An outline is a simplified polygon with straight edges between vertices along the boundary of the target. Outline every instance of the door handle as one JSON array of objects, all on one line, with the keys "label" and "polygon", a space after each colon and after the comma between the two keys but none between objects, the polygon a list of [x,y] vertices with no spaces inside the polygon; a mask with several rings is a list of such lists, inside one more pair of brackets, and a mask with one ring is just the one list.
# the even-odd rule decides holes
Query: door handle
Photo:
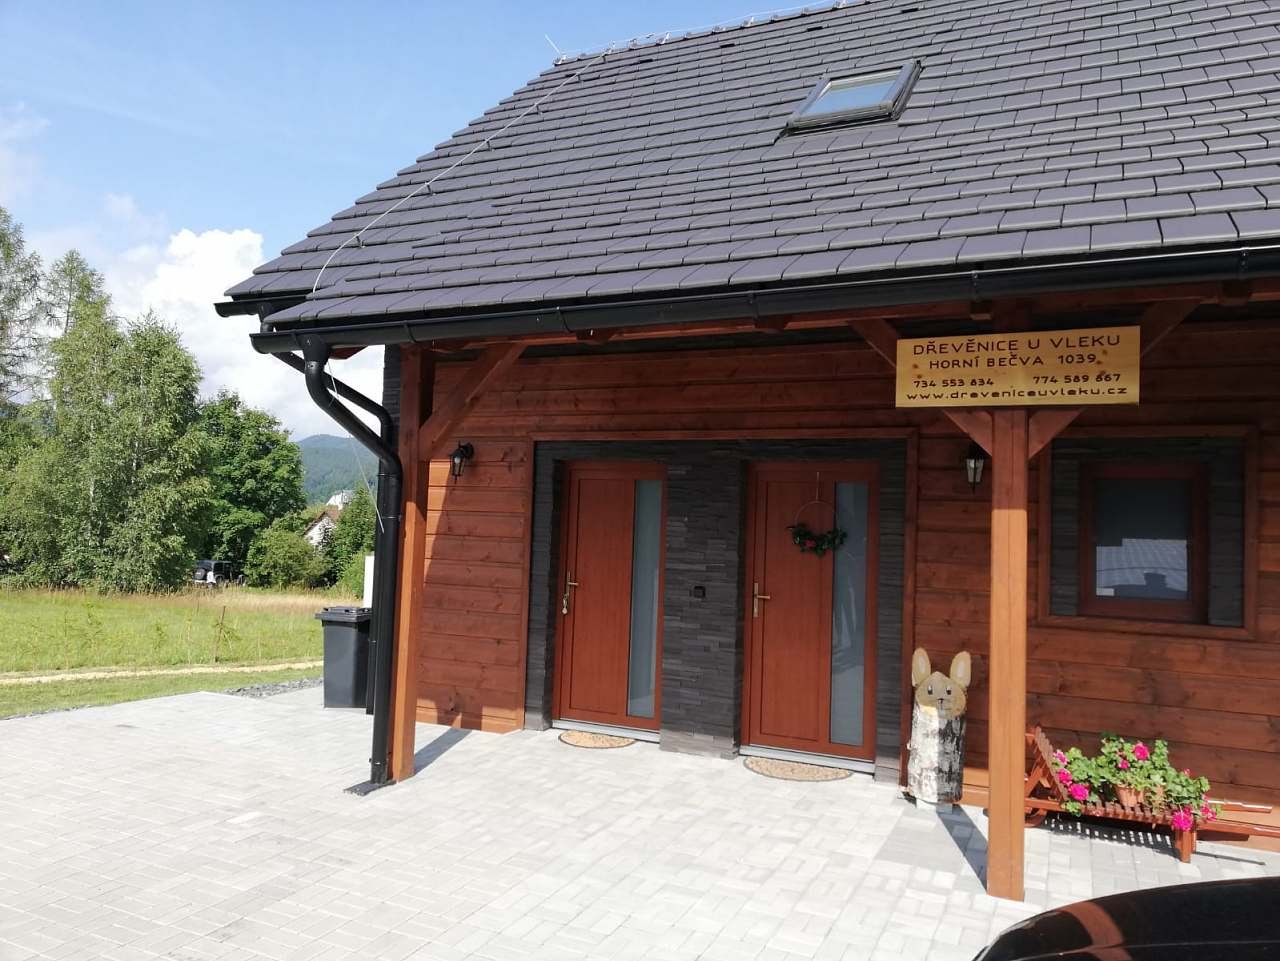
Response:
[{"label": "door handle", "polygon": [[580,585],[572,579],[572,572],[570,571],[567,576],[565,589],[562,598],[561,614],[566,616],[569,612],[570,594],[571,588],[575,588]]},{"label": "door handle", "polygon": [[763,600],[771,600],[771,596],[766,594],[761,594],[759,590],[759,585],[757,581],[753,586],[752,600],[753,602],[752,614],[753,618],[759,618],[759,602]]}]

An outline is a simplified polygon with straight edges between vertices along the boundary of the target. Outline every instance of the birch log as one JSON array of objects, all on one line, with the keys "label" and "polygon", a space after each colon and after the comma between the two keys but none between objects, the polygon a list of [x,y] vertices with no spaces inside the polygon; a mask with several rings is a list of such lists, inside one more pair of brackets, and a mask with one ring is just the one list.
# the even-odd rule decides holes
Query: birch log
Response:
[{"label": "birch log", "polygon": [[965,721],[964,715],[944,720],[942,715],[937,709],[917,703],[913,705],[911,739],[909,745],[908,778],[908,793],[917,800],[933,804],[950,804],[958,802],[962,794]]}]

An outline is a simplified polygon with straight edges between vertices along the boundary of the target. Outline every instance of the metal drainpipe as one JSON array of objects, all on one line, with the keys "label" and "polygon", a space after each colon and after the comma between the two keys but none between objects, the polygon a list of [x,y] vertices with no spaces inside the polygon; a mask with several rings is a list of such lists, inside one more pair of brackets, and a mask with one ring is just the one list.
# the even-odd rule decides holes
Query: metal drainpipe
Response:
[{"label": "metal drainpipe", "polygon": [[[334,393],[377,418],[382,443],[394,451],[398,443],[395,423],[386,409],[326,371],[324,379],[327,385]],[[397,506],[393,503],[388,503],[386,497],[390,477],[385,459],[378,457],[376,512],[381,526]],[[371,637],[388,637],[394,630],[394,611],[389,614],[381,609],[375,609],[371,621]],[[291,352],[272,355],[300,373],[305,373],[305,361]],[[381,576],[385,576],[385,565],[380,555],[375,550],[375,567],[373,577],[374,590],[373,595],[377,595],[376,586],[381,583]],[[369,699],[365,712],[371,716],[374,712],[373,699]],[[375,629],[374,625],[380,617],[388,619],[384,627]],[[377,675],[376,669],[369,672],[371,682]],[[373,650],[371,645],[371,667],[374,661]]]},{"label": "metal drainpipe", "polygon": [[[383,522],[376,537],[372,619],[370,635],[374,673],[373,723],[370,783],[382,786],[390,781],[388,758],[395,615],[398,578],[400,537],[402,528],[402,500],[403,470],[393,442],[393,424],[387,411],[375,402],[327,376],[325,368],[331,353],[330,347],[317,337],[305,336],[300,338],[304,361],[302,366],[308,392],[318,406],[380,460],[378,506]],[[378,417],[382,436],[374,433],[333,395],[331,385],[335,391]],[[296,356],[284,362],[297,367]]]}]

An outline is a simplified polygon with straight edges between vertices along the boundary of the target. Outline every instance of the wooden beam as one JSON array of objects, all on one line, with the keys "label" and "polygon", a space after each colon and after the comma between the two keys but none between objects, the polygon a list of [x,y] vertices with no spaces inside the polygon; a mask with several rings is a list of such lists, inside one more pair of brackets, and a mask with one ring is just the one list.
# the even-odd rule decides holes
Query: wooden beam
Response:
[{"label": "wooden beam", "polygon": [[971,302],[969,306],[969,318],[974,321],[983,322],[990,322],[994,317],[994,307],[990,301],[982,300]]},{"label": "wooden beam", "polygon": [[517,361],[525,346],[524,342],[506,342],[488,348],[477,358],[454,389],[422,424],[418,437],[417,454],[421,460],[429,460],[436,455],[438,447],[446,442],[490,384],[504,373]]},{"label": "wooden beam", "polygon": [[423,606],[422,592],[425,569],[426,505],[426,476],[419,446],[421,423],[430,418],[434,386],[435,360],[433,352],[402,347],[399,448],[404,474],[403,501],[403,519],[395,633],[394,677],[391,702],[390,773],[393,780],[405,780],[415,774],[415,731],[417,698],[417,639],[420,635]]},{"label": "wooden beam", "polygon": [[757,329],[778,332],[784,331],[791,322],[791,318],[786,315],[776,315],[774,316],[762,317],[754,319],[754,325]]},{"label": "wooden beam", "polygon": [[1031,315],[1031,306],[1025,299],[1004,300],[995,304],[992,317],[993,329],[998,332],[1011,332],[1024,330],[1029,326]]},{"label": "wooden beam", "polygon": [[1141,332],[1141,352],[1143,357],[1194,311],[1200,304],[1200,299],[1168,301],[1152,304],[1146,308],[1140,320]]},{"label": "wooden beam", "polygon": [[1222,306],[1237,307],[1245,306],[1251,302],[1254,296],[1254,284],[1250,281],[1227,281],[1222,284],[1222,293],[1218,301]]},{"label": "wooden beam", "polygon": [[991,572],[988,710],[989,824],[987,866],[987,890],[992,896],[1023,900],[1026,697],[1028,505],[1028,416],[1024,409],[999,409],[992,411],[992,467]]},{"label": "wooden beam", "polygon": [[951,409],[943,409],[942,413],[984,450],[989,456],[993,456],[993,437],[992,414],[989,410]]},{"label": "wooden beam", "polygon": [[1048,409],[1037,411],[1031,415],[1029,424],[1028,457],[1033,458],[1063,430],[1075,420],[1081,412],[1080,407],[1071,409]]},{"label": "wooden beam", "polygon": [[863,338],[873,350],[888,362],[891,368],[897,369],[897,344],[900,336],[890,323],[882,317],[857,317],[848,321],[850,327]]}]

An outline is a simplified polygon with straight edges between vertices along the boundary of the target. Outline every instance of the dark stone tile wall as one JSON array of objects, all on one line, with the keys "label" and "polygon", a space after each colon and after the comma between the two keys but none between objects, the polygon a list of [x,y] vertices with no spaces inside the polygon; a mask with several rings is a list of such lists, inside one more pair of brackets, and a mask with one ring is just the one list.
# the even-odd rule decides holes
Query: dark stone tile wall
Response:
[{"label": "dark stone tile wall", "polygon": [[[905,490],[905,440],[852,440],[827,442],[749,441],[701,442],[553,442],[536,444],[526,705],[526,726],[543,728],[550,723],[552,671],[556,618],[561,465],[568,460],[633,459],[665,463],[668,470],[661,743],[663,749],[717,756],[733,756],[739,743],[743,662],[741,597],[746,471],[750,461],[805,460],[876,460],[880,465],[879,574],[877,589],[877,776],[898,779],[900,736]],[[696,597],[694,588],[703,587],[705,596]]]},{"label": "dark stone tile wall", "polygon": [[390,414],[395,424],[398,434],[399,422],[401,363],[401,356],[400,347],[393,345],[389,345],[384,348],[382,397],[381,404]]},{"label": "dark stone tile wall", "polygon": [[1160,461],[1201,461],[1210,467],[1209,578],[1208,624],[1216,626],[1239,627],[1244,621],[1244,446],[1241,438],[1223,437],[1184,438],[1068,439],[1053,442],[1051,491],[1053,512],[1051,555],[1051,613],[1070,617],[1077,614],[1079,587],[1079,488],[1080,464],[1089,461],[1156,463]]}]

